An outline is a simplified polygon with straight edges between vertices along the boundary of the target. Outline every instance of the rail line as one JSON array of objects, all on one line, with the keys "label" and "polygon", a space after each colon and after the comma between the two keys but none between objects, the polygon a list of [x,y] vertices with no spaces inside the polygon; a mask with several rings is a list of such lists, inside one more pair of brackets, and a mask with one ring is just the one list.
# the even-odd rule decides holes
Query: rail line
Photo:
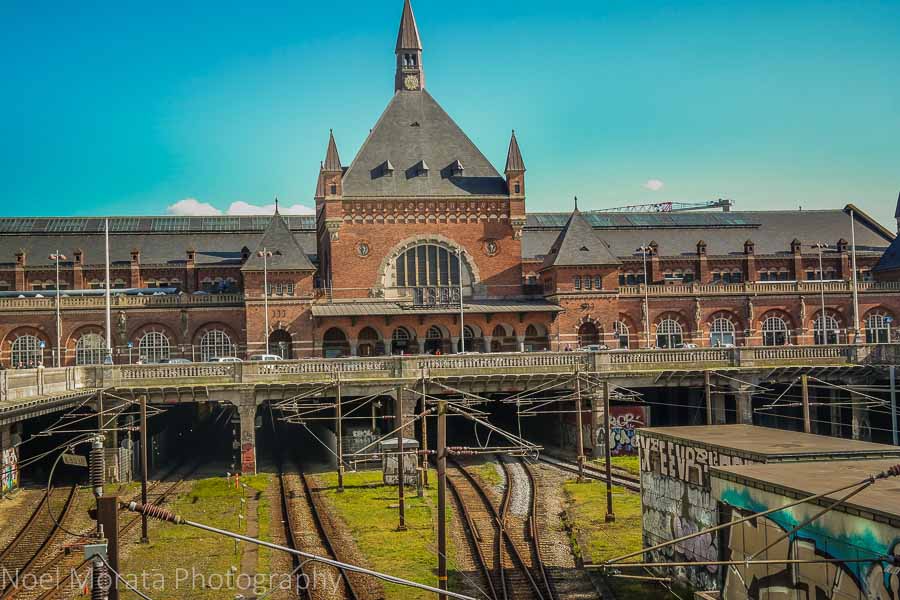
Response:
[{"label": "rail line", "polygon": [[[300,489],[292,488],[287,481],[283,470],[280,466],[278,475],[281,500],[280,504],[285,526],[285,535],[287,543],[293,549],[311,553],[336,560],[343,560],[337,552],[323,521],[320,499],[312,491],[312,485],[306,474],[298,468],[296,480]],[[366,597],[361,591],[362,587],[351,572],[324,564],[301,561],[295,555],[293,565],[307,586],[300,588],[301,596],[309,600],[331,599],[338,598],[346,600],[362,600]],[[320,584],[324,572],[327,579],[325,585]],[[333,587],[336,581],[337,587]]]},{"label": "rail line", "polygon": [[[159,492],[154,491],[162,486],[177,472],[184,467],[183,463],[175,466],[148,487],[148,502],[155,505],[160,505],[192,474],[199,468],[199,462],[195,462],[176,480]],[[58,580],[53,588],[45,590],[36,596],[36,600],[49,600],[59,597],[60,589],[70,582],[74,573],[80,573],[89,566],[88,561],[83,559],[66,570],[67,575]],[[136,527],[141,520],[140,516],[132,516],[129,511],[129,518],[124,524],[120,523],[119,530],[120,543],[125,544],[124,535]],[[41,574],[46,573],[73,555],[60,552],[53,557],[41,570]],[[75,541],[76,546],[84,542],[86,538],[86,534],[81,538]],[[129,499],[139,501],[141,496],[138,494]],[[120,509],[120,515],[124,513]]]},{"label": "rail line", "polygon": [[[640,492],[640,482],[638,478],[619,471],[619,474],[613,474],[611,478],[612,483],[633,492]],[[569,461],[545,455],[541,455],[538,460],[556,468],[571,473],[578,474],[579,470],[577,464]],[[605,471],[586,465],[584,467],[584,474],[586,478],[591,479],[605,481],[606,477]]]},{"label": "rail line", "polygon": [[[498,509],[480,482],[463,466],[454,459],[450,459],[448,467],[448,483],[460,507],[491,595],[494,600],[556,600],[545,571],[537,539],[533,534],[533,525],[519,533],[511,534],[509,514],[515,482],[507,464],[503,467],[507,475],[507,482]],[[526,478],[529,489],[525,491],[534,499],[538,492],[533,478]],[[529,504],[526,522],[533,522],[534,501]]]},{"label": "rail line", "polygon": [[0,599],[5,600],[14,596],[17,589],[16,582],[31,574],[35,569],[37,562],[57,545],[62,530],[60,526],[77,502],[77,492],[78,488],[77,484],[66,488],[54,488],[46,492],[25,525],[0,555],[0,565],[5,573],[17,574],[17,578],[9,582],[0,594]]}]

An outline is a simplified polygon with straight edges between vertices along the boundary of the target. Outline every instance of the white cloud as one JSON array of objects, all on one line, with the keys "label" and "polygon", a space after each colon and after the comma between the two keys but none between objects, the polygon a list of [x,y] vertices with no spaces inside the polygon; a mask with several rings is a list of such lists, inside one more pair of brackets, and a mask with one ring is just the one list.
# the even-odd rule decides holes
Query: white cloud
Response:
[{"label": "white cloud", "polygon": [[222,211],[208,203],[201,202],[194,198],[185,198],[167,207],[166,213],[170,215],[187,216],[208,216],[221,215]]},{"label": "white cloud", "polygon": [[664,182],[658,179],[651,179],[643,184],[643,187],[648,190],[655,192],[661,190],[664,186]]},{"label": "white cloud", "polygon": [[[266,205],[256,205],[241,201],[232,202],[225,212],[208,203],[202,202],[194,198],[185,198],[167,207],[166,211],[168,215],[187,216],[247,215],[270,215],[274,213],[275,207],[274,203]],[[280,204],[279,209],[282,214],[289,215],[311,215],[315,212],[313,208],[300,204],[288,205]]]},{"label": "white cloud", "polygon": [[[240,201],[236,201],[231,204],[225,212],[229,215],[270,215],[274,213],[275,207],[274,203],[266,205],[255,205]],[[279,204],[279,210],[282,214],[291,215],[312,215],[315,211],[311,208],[300,204],[296,204],[289,206],[283,204]]]}]

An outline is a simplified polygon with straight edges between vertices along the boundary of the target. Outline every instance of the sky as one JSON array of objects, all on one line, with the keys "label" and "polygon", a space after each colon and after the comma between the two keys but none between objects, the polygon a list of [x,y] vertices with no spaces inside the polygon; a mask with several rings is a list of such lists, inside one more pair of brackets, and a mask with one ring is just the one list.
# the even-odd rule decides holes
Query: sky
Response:
[{"label": "sky", "polygon": [[[514,128],[528,169],[528,211],[570,210],[576,195],[583,210],[660,202],[700,202],[730,197],[738,210],[839,208],[852,202],[892,229],[900,184],[900,2],[671,1],[412,0],[423,42],[427,88],[498,169],[503,169],[510,132]],[[393,94],[394,48],[402,0],[192,2],[59,2],[4,2],[0,91],[0,169],[3,181],[0,215],[84,215],[267,212],[276,196],[291,213],[309,211],[331,127],[344,163],[348,165]]]}]

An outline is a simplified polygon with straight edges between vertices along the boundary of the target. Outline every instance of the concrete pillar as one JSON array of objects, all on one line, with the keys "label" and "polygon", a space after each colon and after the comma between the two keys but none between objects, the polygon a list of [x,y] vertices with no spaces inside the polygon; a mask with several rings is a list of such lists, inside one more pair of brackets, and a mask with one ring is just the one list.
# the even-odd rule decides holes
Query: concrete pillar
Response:
[{"label": "concrete pillar", "polygon": [[714,424],[726,424],[727,420],[725,394],[721,392],[716,392],[712,396],[713,420]]},{"label": "concrete pillar", "polygon": [[18,462],[18,450],[14,447],[18,440],[18,436],[15,432],[13,425],[0,425],[0,494],[5,494],[11,491],[18,486],[19,479]]},{"label": "concrete pillar", "polygon": [[523,336],[517,336],[517,348],[519,352],[524,352],[525,350],[525,337]]},{"label": "concrete pillar", "polygon": [[350,356],[358,356],[358,339],[350,339],[348,340],[350,352]]},{"label": "concrete pillar", "polygon": [[829,400],[830,404],[829,409],[830,435],[834,437],[842,437],[841,407],[836,405],[840,400],[839,390],[832,388],[829,391]]},{"label": "concrete pillar", "polygon": [[483,336],[483,340],[484,351],[485,353],[489,353],[492,351],[491,346],[492,340],[492,336]]},{"label": "concrete pillar", "polygon": [[851,427],[852,439],[856,440],[871,441],[871,429],[869,419],[868,411],[865,406],[861,406],[862,398],[855,396],[851,392],[852,412],[852,418]]},{"label": "concrete pillar", "polygon": [[[450,341],[451,339],[451,346],[450,353],[455,354],[459,352],[459,336],[451,336]],[[466,347],[466,352],[471,351],[471,348]]]},{"label": "concrete pillar", "polygon": [[255,427],[257,408],[254,389],[242,391],[238,411],[240,419],[239,431],[240,455],[240,469],[243,474],[256,474],[256,460]]},{"label": "concrete pillar", "polygon": [[599,458],[604,456],[604,449],[600,443],[601,439],[605,445],[606,442],[604,438],[605,433],[604,418],[608,418],[604,413],[603,399],[602,395],[591,390],[587,392],[586,396],[591,410],[590,415],[591,451],[593,458]]}]

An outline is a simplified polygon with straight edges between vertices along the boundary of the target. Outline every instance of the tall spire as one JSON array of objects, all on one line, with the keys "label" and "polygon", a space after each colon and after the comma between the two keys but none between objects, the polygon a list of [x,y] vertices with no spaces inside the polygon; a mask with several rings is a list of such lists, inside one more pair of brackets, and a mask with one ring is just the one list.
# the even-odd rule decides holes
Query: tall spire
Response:
[{"label": "tall spire", "polygon": [[900,233],[900,195],[898,195],[897,206],[896,204],[895,213],[895,217],[897,224],[897,231],[899,235]]},{"label": "tall spire", "polygon": [[331,172],[338,172],[342,171],[342,166],[333,134],[333,130],[329,130],[329,140],[325,160],[322,169]]},{"label": "tall spire", "polygon": [[397,63],[395,79],[395,91],[416,91],[424,89],[424,71],[422,67],[422,46],[414,14],[409,0],[404,0],[404,4],[395,49]]},{"label": "tall spire", "polygon": [[506,173],[513,172],[525,172],[525,167],[516,137],[515,132],[513,129],[509,145],[505,171]]}]

